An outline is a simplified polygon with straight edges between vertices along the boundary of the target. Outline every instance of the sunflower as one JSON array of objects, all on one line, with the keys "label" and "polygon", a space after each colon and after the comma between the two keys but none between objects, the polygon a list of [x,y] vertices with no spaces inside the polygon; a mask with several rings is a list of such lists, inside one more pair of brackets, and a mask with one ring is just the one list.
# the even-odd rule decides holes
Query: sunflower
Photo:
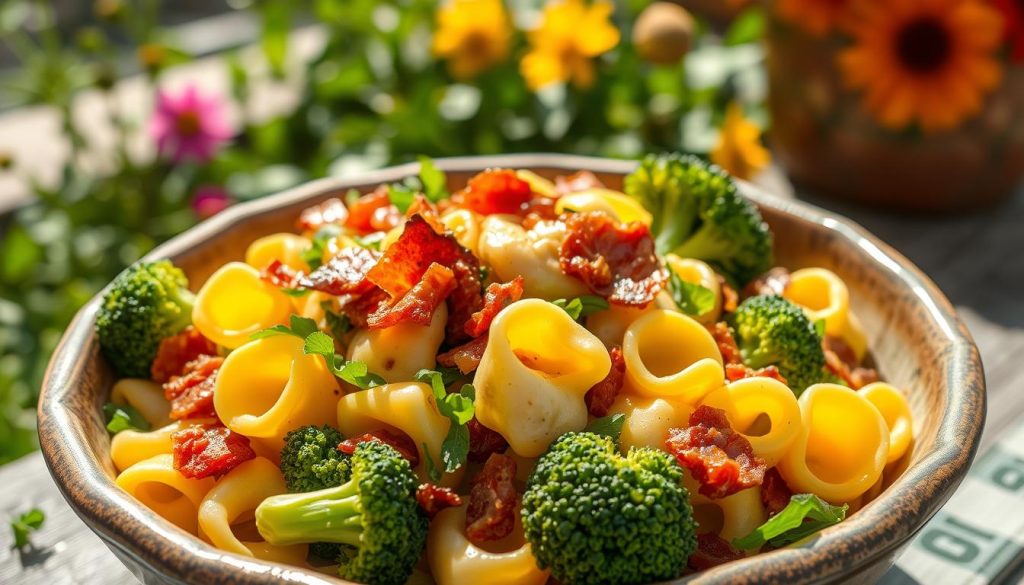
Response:
[{"label": "sunflower", "polygon": [[854,45],[838,54],[838,63],[848,87],[865,90],[865,106],[882,126],[900,130],[915,121],[926,133],[952,128],[981,109],[984,97],[999,84],[1003,73],[995,55],[1003,37],[1003,22],[999,13],[984,0],[859,0],[852,7],[850,27]]},{"label": "sunflower", "polygon": [[750,179],[766,168],[771,160],[770,152],[760,143],[761,132],[758,126],[744,117],[742,109],[735,101],[729,105],[715,146],[710,153],[711,161],[740,179]]},{"label": "sunflower", "polygon": [[509,18],[501,0],[452,0],[438,9],[436,17],[438,29],[434,36],[432,48],[434,55],[447,60],[448,68],[452,76],[458,79],[469,79],[505,60],[508,56],[512,30]]},{"label": "sunflower", "polygon": [[813,35],[820,36],[826,35],[843,22],[848,12],[852,0],[777,0],[775,4],[775,11],[781,19],[796,25]]},{"label": "sunflower", "polygon": [[1024,62],[1024,1],[1020,0],[994,0],[994,4],[1003,13],[1005,24],[1005,38],[1010,46],[1010,53],[1011,59],[1015,62]]},{"label": "sunflower", "polygon": [[579,88],[588,88],[593,85],[595,78],[593,59],[610,50],[618,44],[620,37],[619,30],[609,21],[615,5],[605,0],[598,0],[587,6],[580,0],[559,0],[547,4],[543,12],[541,25],[529,32],[528,38],[531,48],[519,65],[529,87],[534,91],[555,83],[571,81]]}]

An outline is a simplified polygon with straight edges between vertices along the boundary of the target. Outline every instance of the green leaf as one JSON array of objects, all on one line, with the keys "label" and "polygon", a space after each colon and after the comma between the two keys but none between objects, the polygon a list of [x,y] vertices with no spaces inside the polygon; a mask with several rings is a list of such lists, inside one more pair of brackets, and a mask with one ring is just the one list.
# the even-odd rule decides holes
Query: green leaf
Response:
[{"label": "green leaf", "polygon": [[436,371],[427,369],[421,369],[414,375],[414,379],[431,387],[435,400],[440,408],[442,403],[447,395],[447,393],[442,374]]},{"label": "green leaf", "polygon": [[626,417],[623,413],[618,413],[595,419],[588,424],[585,431],[610,437],[615,441],[618,442]]},{"label": "green leaf", "polygon": [[133,430],[150,431],[150,425],[146,420],[137,410],[130,406],[126,405],[108,403],[103,406],[104,413],[108,421],[106,427],[110,433],[115,434],[125,430]]},{"label": "green leaf", "polygon": [[253,333],[250,337],[251,341],[277,335],[292,335],[300,338],[304,340],[310,335],[318,330],[316,323],[313,319],[306,318],[296,315],[291,315],[290,320],[290,326],[278,325]]},{"label": "green leaf", "polygon": [[475,387],[471,384],[464,384],[460,390],[460,394],[468,398],[473,401],[475,401]]},{"label": "green leaf", "polygon": [[474,404],[472,398],[460,392],[461,393],[450,393],[444,398],[445,410],[449,413],[448,416],[459,425],[465,425],[474,417]]},{"label": "green leaf", "polygon": [[306,295],[310,292],[308,289],[286,288],[279,288],[280,291],[287,296],[294,297],[298,298]]},{"label": "green leaf", "polygon": [[469,449],[469,432],[467,426],[452,424],[449,429],[449,431],[441,446],[441,457],[444,464],[445,472],[450,473],[455,471],[464,464],[467,458]]},{"label": "green leaf", "polygon": [[763,10],[759,7],[754,6],[748,9],[743,12],[737,17],[733,21],[725,35],[724,41],[727,46],[732,46],[756,42],[763,37],[765,28],[765,18]]},{"label": "green leaf", "polygon": [[465,463],[469,447],[469,433],[465,425],[473,418],[475,411],[474,405],[475,389],[471,384],[464,384],[459,393],[448,393],[443,374],[439,371],[424,369],[416,373],[415,380],[430,385],[439,413],[452,421],[447,435],[442,444],[442,458],[446,472],[453,472]]},{"label": "green leaf", "polygon": [[329,224],[321,227],[313,236],[310,247],[303,251],[301,256],[304,262],[313,270],[315,270],[322,265],[323,256],[330,241],[342,233],[341,227],[333,224]]},{"label": "green leaf", "polygon": [[14,540],[14,547],[18,549],[30,545],[29,534],[42,526],[46,518],[44,512],[37,508],[33,508],[27,512],[23,513],[16,519],[11,521],[10,524],[13,534]]},{"label": "green leaf", "polygon": [[422,449],[426,462],[426,466],[428,473],[428,475],[432,482],[439,482],[441,479],[441,473],[433,459],[428,448],[427,443],[421,443]]},{"label": "green leaf", "polygon": [[323,355],[330,365],[336,355],[334,341],[329,335],[320,331],[315,331],[305,338],[303,352],[308,355],[314,354]]},{"label": "green leaf", "polygon": [[347,315],[337,313],[332,310],[333,306],[332,302],[328,300],[320,303],[321,308],[325,311],[325,321],[333,336],[340,337],[349,332],[352,327],[351,323]]},{"label": "green leaf", "polygon": [[707,314],[714,309],[716,299],[713,291],[701,285],[685,281],[674,272],[670,270],[669,291],[674,301],[683,313],[693,317],[699,317]]},{"label": "green leaf", "polygon": [[450,196],[447,187],[447,181],[446,174],[435,165],[432,159],[426,156],[420,156],[419,161],[421,166],[420,175],[420,179],[423,185],[424,193],[428,200],[435,203]]},{"label": "green leaf", "polygon": [[814,325],[816,333],[819,338],[824,338],[826,329],[826,323],[825,319],[820,319],[816,321],[815,320]]},{"label": "green leaf", "polygon": [[789,504],[781,511],[745,537],[733,540],[733,546],[741,550],[752,550],[759,549],[767,543],[777,548],[796,542],[827,527],[843,521],[849,508],[847,504],[836,506],[830,504],[813,494],[798,494],[791,497]]},{"label": "green leaf", "polygon": [[364,390],[375,387],[388,384],[382,377],[374,373],[368,371],[368,367],[365,363],[357,361],[347,361],[339,368],[332,368],[336,376],[349,383]]},{"label": "green leaf", "polygon": [[569,300],[563,299],[558,299],[551,302],[566,311],[573,320],[579,320],[591,314],[609,309],[609,304],[604,298],[591,295],[587,295]]},{"label": "green leaf", "polygon": [[403,184],[393,184],[388,187],[388,196],[391,203],[397,207],[402,214],[406,212],[414,200],[417,191]]}]

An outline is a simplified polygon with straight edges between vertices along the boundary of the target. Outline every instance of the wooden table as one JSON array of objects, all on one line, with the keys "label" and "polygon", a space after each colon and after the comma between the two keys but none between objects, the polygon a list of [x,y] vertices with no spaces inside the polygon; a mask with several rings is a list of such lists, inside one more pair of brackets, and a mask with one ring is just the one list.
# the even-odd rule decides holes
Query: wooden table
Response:
[{"label": "wooden table", "polygon": [[[813,203],[825,205],[849,217],[894,246],[929,274],[957,307],[979,345],[987,372],[989,399],[988,421],[982,441],[983,451],[1011,425],[1024,417],[1024,196],[1024,188],[1015,199],[998,209],[966,218],[905,218],[808,199]],[[48,514],[44,527],[32,537],[40,551],[23,555],[11,550],[12,537],[6,527],[0,528],[0,583],[31,585],[60,585],[74,583],[135,583],[132,576],[66,505],[49,476],[40,455],[34,454],[0,469],[0,517],[9,517],[37,505]]]}]

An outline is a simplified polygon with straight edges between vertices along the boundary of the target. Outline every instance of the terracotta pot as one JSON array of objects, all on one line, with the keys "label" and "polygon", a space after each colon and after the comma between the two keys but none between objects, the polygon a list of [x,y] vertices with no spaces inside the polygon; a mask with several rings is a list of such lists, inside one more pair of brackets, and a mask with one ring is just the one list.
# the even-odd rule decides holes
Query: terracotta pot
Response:
[{"label": "terracotta pot", "polygon": [[954,212],[984,208],[1005,199],[1020,184],[1024,169],[1024,66],[1006,67],[1003,83],[987,97],[982,111],[953,130],[927,134],[914,129],[894,131],[879,126],[862,104],[862,93],[845,88],[835,59],[845,42],[837,35],[818,39],[770,16],[767,36],[768,68],[772,121],[771,142],[777,158],[796,182],[828,196],[896,210],[932,212]]}]

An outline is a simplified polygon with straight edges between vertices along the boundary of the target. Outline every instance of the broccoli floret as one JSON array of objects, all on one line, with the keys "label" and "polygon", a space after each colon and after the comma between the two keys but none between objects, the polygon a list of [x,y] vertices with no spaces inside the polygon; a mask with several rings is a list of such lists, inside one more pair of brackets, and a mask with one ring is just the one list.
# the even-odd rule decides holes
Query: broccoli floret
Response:
[{"label": "broccoli floret", "polygon": [[339,486],[350,478],[350,458],[336,449],[345,438],[339,431],[327,425],[321,427],[306,426],[295,429],[285,436],[285,445],[282,450],[280,466],[289,492],[307,492]]},{"label": "broccoli floret", "polygon": [[390,446],[376,441],[360,443],[351,457],[351,479],[339,486],[311,492],[273,496],[263,501],[255,511],[256,526],[265,540],[274,545],[321,542],[342,543],[339,573],[344,579],[376,585],[402,585],[410,575],[425,546],[428,520],[416,502],[415,493],[418,482],[408,461]]},{"label": "broccoli floret", "polygon": [[666,154],[647,156],[638,169],[625,178],[625,192],[639,201],[653,216],[651,230],[655,237],[657,251],[662,254],[673,253],[679,256],[700,259],[714,266],[741,287],[772,265],[772,234],[754,204],[739,194],[731,177],[719,168],[691,155]]},{"label": "broccoli floret", "polygon": [[564,584],[636,584],[671,579],[680,575],[696,546],[695,525],[687,489],[681,485],[682,470],[671,456],[651,448],[632,449],[624,458],[610,437],[587,432],[565,434],[557,439],[539,460],[528,482],[522,501],[522,519],[525,535],[541,568],[549,568],[553,577]]},{"label": "broccoli floret", "polygon": [[774,365],[786,379],[791,389],[799,396],[809,385],[830,380],[824,368],[825,360],[820,340],[814,325],[800,308],[782,297],[774,295],[752,296],[740,304],[733,317],[737,344],[741,352],[744,363],[753,369]]},{"label": "broccoli floret", "polygon": [[167,260],[132,265],[119,275],[106,293],[96,319],[96,330],[103,353],[121,375],[127,377],[147,377],[161,341],[180,332],[191,323],[191,318],[194,296],[188,289],[188,281],[184,273]]}]

